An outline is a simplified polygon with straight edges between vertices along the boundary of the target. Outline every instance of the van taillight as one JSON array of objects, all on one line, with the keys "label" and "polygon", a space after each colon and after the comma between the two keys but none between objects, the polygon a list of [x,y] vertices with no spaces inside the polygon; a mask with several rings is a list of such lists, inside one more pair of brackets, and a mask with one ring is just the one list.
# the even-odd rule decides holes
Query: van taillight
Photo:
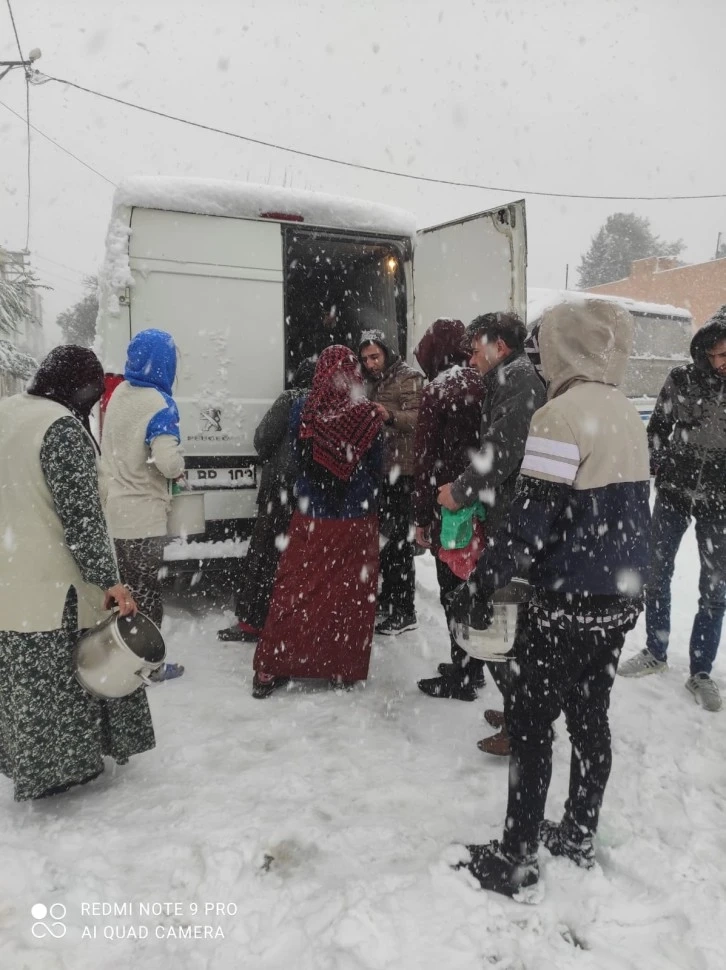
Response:
[{"label": "van taillight", "polygon": [[260,213],[260,218],[265,218],[283,221],[304,222],[304,217],[299,214],[295,214],[270,211],[272,212],[266,212]]},{"label": "van taillight", "polygon": [[104,373],[104,390],[99,403],[100,411],[100,427],[103,428],[103,420],[108,403],[114,391],[118,385],[124,381],[123,375],[110,373]]}]

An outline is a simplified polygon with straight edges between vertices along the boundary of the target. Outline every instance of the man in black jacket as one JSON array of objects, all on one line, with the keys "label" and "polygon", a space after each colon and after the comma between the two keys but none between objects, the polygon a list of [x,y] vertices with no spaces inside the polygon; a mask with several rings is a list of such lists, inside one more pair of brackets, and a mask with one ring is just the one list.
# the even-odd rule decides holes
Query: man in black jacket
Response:
[{"label": "man in black jacket", "polygon": [[676,367],[667,378],[648,425],[651,471],[656,477],[656,500],[653,514],[651,557],[646,603],[647,647],[621,666],[621,676],[638,677],[666,670],[670,628],[671,583],[677,550],[692,517],[694,521],[701,565],[699,588],[699,603],[690,638],[690,676],[685,686],[706,711],[720,711],[722,704],[718,686],[709,676],[719,645],[726,602],[726,304],[696,333],[690,345],[693,363]]},{"label": "man in black jacket", "polygon": [[[452,512],[480,501],[487,507],[486,534],[491,537],[511,503],[532,415],[544,402],[546,392],[524,349],[526,328],[516,315],[507,313],[488,313],[474,319],[466,331],[466,340],[470,353],[470,364],[483,376],[484,392],[479,451],[468,466],[453,482],[445,484],[439,489],[438,503]],[[423,692],[435,697],[474,700],[478,695],[463,665],[457,672],[448,670],[439,677],[422,680],[418,685]],[[504,673],[504,664],[496,675]],[[503,682],[498,686],[505,691],[506,687]]]},{"label": "man in black jacket", "polygon": [[236,595],[235,610],[237,621],[230,627],[218,631],[218,639],[224,641],[257,642],[266,618],[278,563],[283,545],[281,540],[287,532],[294,509],[292,494],[296,476],[289,435],[290,414],[293,403],[310,390],[315,370],[315,362],[311,359],[304,359],[296,370],[291,388],[282,392],[265,415],[255,431],[254,444],[262,463],[261,480],[257,498],[258,513],[247,554],[244,560],[244,575]]}]

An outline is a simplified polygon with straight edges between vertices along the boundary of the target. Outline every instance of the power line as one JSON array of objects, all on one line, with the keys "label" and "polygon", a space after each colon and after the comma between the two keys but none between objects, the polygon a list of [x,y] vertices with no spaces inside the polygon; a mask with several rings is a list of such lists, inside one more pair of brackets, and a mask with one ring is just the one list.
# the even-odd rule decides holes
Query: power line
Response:
[{"label": "power line", "polygon": [[[76,155],[39,129],[35,125],[31,124],[31,129],[51,143],[60,150],[74,159],[86,168],[93,172],[109,184],[115,187],[115,183]],[[26,119],[4,102],[0,100],[0,106],[5,108],[19,119],[25,123]]]},{"label": "power line", "polygon": [[19,54],[21,61],[25,60],[24,59],[21,47],[17,30],[10,0],[7,0],[7,4],[11,20]]},{"label": "power line", "polygon": [[118,98],[86,87],[74,82],[47,75],[36,75],[38,83],[53,81],[97,97],[162,118],[265,147],[350,168],[422,182],[506,193],[555,198],[619,201],[663,201],[686,200],[709,200],[726,198],[726,193],[700,194],[681,194],[650,196],[608,195],[538,191],[527,189],[487,185],[411,174],[331,157],[285,146],[187,119]]},{"label": "power line", "polygon": [[40,259],[44,262],[47,262],[77,274],[83,277],[92,275],[91,273],[85,272],[78,269],[59,262],[44,256],[36,251],[33,253],[35,259]]}]

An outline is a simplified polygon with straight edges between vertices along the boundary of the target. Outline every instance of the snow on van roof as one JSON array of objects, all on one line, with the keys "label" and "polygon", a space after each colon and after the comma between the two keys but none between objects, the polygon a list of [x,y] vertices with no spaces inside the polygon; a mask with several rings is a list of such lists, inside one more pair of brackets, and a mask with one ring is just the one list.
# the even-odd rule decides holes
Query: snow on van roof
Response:
[{"label": "snow on van roof", "polygon": [[532,324],[541,317],[545,310],[563,303],[582,304],[587,300],[602,300],[616,303],[633,313],[676,318],[691,321],[692,315],[689,310],[670,305],[653,303],[634,300],[626,297],[605,295],[584,291],[537,288],[529,288],[527,299],[527,323]]},{"label": "snow on van roof", "polygon": [[238,181],[174,177],[137,176],[124,179],[117,188],[114,197],[114,208],[125,205],[210,215],[257,219],[265,213],[282,213],[302,217],[305,224],[327,228],[349,229],[400,236],[413,236],[416,230],[415,217],[405,210],[348,197],[341,197],[315,192]]}]

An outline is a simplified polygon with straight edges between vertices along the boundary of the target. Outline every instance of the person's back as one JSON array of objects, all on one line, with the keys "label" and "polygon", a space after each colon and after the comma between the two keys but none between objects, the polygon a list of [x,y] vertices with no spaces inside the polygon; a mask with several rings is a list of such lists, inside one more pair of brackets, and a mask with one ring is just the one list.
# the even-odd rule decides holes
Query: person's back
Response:
[{"label": "person's back", "polygon": [[[511,746],[508,804],[502,841],[470,847],[471,860],[464,864],[484,888],[509,895],[538,881],[537,849],[541,839],[552,854],[566,857],[587,869],[594,863],[593,843],[612,760],[608,711],[613,680],[626,634],[633,628],[642,609],[642,592],[646,577],[650,518],[647,438],[637,412],[618,389],[633,342],[633,320],[626,311],[610,302],[589,299],[583,306],[561,305],[546,312],[539,341],[550,400],[533,415],[514,499],[499,530],[477,564],[474,583],[462,587],[452,608],[457,620],[480,630],[491,625],[493,593],[528,571],[534,594],[522,611],[511,653],[516,662],[514,680],[505,698],[505,719]],[[570,787],[561,822],[543,819],[552,769],[552,724],[564,710],[571,742]]]},{"label": "person's back", "polygon": [[147,431],[154,416],[168,407],[161,393],[155,388],[134,386],[125,381],[116,388],[109,402],[104,420],[102,446],[102,469],[107,496],[106,512],[112,534],[116,538],[128,539],[164,535],[169,501],[169,480],[182,474],[185,466],[174,435],[157,436],[149,442]]},{"label": "person's back", "polygon": [[[180,446],[179,416],[177,407],[171,395],[176,373],[176,345],[167,332],[151,329],[138,333],[129,344],[123,382],[114,391],[107,406],[102,432],[102,472],[106,497],[106,516],[115,545],[122,581],[130,587],[142,612],[159,627],[164,618],[160,574],[170,501],[170,483],[184,473],[184,460]],[[166,662],[151,678],[161,680],[180,675],[184,667]]]}]

